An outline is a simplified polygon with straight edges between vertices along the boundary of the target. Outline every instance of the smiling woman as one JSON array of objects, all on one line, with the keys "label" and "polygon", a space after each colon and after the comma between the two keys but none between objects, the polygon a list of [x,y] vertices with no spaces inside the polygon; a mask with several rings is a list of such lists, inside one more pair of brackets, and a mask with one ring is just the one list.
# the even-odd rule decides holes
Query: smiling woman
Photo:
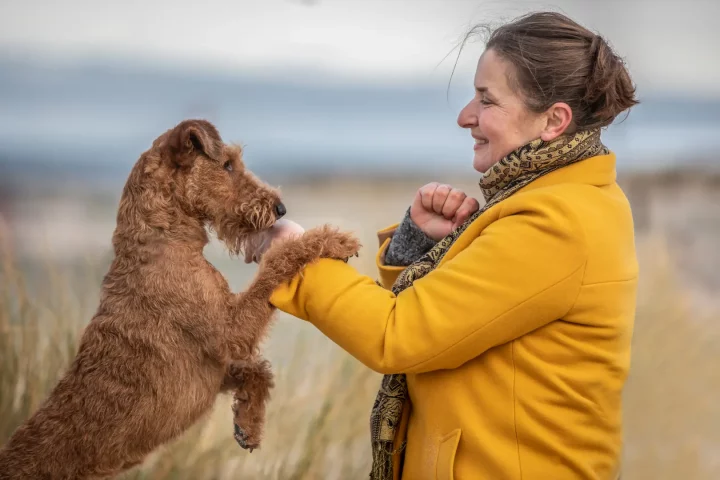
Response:
[{"label": "smiling woman", "polygon": [[[616,156],[602,144],[599,130],[637,102],[627,69],[604,40],[569,18],[552,12],[524,16],[492,32],[475,75],[475,96],[460,113],[457,122],[475,138],[474,167],[481,172],[480,187],[486,203],[482,208],[464,193],[436,182],[420,189],[402,222],[380,232],[379,281],[361,275],[344,262],[322,258],[272,294],[271,302],[284,311],[308,321],[373,370],[385,373],[371,416],[372,479],[500,479],[607,480],[619,477],[622,440],[621,397],[628,372],[638,276],[632,217],[628,201],[616,182]],[[302,227],[287,221],[275,228],[270,239],[302,234]],[[253,253],[258,258],[270,242]]]},{"label": "smiling woman", "polygon": [[[458,122],[462,127],[470,129],[476,141],[474,167],[482,173],[517,147],[537,138],[550,142],[560,134],[608,126],[622,112],[637,104],[634,87],[623,63],[602,37],[574,23],[558,22],[555,14],[536,14],[525,21],[504,26],[494,31],[487,42],[486,51],[479,60],[475,78],[476,97],[461,111]],[[537,30],[553,24],[557,30],[550,35],[538,35]]]}]

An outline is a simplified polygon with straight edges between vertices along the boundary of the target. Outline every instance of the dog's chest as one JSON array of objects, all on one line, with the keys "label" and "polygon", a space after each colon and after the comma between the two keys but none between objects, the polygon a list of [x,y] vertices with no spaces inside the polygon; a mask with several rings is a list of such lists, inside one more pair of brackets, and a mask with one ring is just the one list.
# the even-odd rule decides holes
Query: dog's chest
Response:
[{"label": "dog's chest", "polygon": [[223,296],[227,296],[230,292],[228,283],[224,276],[211,264],[205,260],[204,271],[203,273],[204,281],[212,290]]}]

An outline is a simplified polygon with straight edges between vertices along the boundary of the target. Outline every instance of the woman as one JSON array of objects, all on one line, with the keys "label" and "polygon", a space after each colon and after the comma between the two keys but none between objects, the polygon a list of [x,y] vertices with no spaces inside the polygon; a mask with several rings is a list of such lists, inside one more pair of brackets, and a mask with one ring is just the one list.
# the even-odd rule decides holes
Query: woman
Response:
[{"label": "woman", "polygon": [[[379,233],[382,244],[377,257],[381,287],[342,261],[324,259],[308,266],[302,274],[275,292],[270,301],[281,310],[308,321],[367,366],[386,375],[372,411],[373,479],[613,479],[619,477],[621,450],[621,394],[628,371],[638,272],[629,202],[616,183],[615,155],[600,143],[600,130],[637,102],[628,71],[604,40],[566,17],[552,12],[527,15],[492,32],[477,66],[474,97],[459,115],[458,122],[475,139],[473,167],[481,173],[480,187],[487,203],[481,208],[462,193],[433,183],[421,189],[402,223]],[[274,240],[301,233],[300,226],[286,224],[274,229]],[[262,248],[248,254],[261,256]]]}]

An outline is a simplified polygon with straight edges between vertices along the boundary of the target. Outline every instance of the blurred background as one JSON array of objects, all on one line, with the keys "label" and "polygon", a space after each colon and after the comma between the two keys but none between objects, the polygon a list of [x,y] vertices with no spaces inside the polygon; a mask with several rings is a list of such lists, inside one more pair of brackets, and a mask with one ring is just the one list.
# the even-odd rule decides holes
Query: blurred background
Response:
[{"label": "blurred background", "polygon": [[[356,231],[366,247],[353,263],[361,272],[374,276],[375,231],[401,219],[417,188],[429,181],[445,181],[480,197],[472,164],[472,139],[455,122],[458,111],[473,96],[473,70],[483,47],[479,40],[470,41],[458,58],[458,45],[470,27],[478,23],[496,25],[533,10],[559,10],[607,38],[629,66],[642,103],[604,132],[604,143],[618,154],[618,177],[633,206],[641,268],[641,284],[631,373],[626,395],[624,479],[720,479],[720,422],[718,360],[720,293],[720,31],[716,26],[720,5],[713,0],[497,1],[471,0],[218,0],[194,1],[0,0],[0,445],[39,404],[70,361],[83,326],[95,311],[100,283],[111,258],[111,238],[119,196],[132,165],[157,136],[187,117],[202,117],[214,122],[226,141],[244,144],[246,164],[266,181],[282,189],[290,217],[307,227],[327,222]],[[281,314],[265,347],[278,375],[263,448],[250,455],[233,443],[229,402],[221,399],[214,412],[180,440],[159,451],[125,478],[223,479],[228,478],[317,479],[366,478],[370,460],[367,418],[380,379],[304,323]],[[257,269],[229,256],[215,239],[205,253],[238,290],[244,287]]]}]

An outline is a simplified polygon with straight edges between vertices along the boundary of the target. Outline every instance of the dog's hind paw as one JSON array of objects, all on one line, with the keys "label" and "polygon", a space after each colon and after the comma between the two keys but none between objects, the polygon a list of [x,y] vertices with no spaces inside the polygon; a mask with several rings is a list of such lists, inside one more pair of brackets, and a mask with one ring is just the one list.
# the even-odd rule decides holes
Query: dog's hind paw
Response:
[{"label": "dog's hind paw", "polygon": [[259,443],[250,441],[249,437],[245,431],[236,424],[234,426],[234,437],[236,441],[243,449],[247,450],[251,453],[257,448],[259,448]]}]

